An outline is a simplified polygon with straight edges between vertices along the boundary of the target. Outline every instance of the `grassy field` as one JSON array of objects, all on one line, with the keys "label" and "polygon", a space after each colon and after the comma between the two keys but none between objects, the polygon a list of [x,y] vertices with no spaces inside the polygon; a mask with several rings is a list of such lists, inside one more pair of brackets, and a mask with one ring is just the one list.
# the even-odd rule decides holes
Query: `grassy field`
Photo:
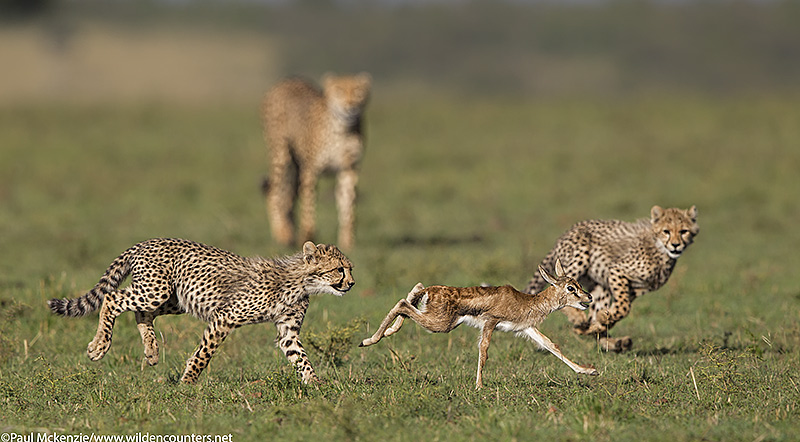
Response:
[{"label": "grassy field", "polygon": [[[163,355],[157,367],[143,367],[139,336],[130,313],[118,319],[112,349],[101,362],[89,362],[84,351],[96,328],[96,316],[67,320],[50,315],[45,303],[48,298],[79,295],[94,284],[111,260],[132,243],[155,236],[181,236],[249,255],[291,254],[270,241],[259,186],[267,165],[255,106],[25,106],[0,110],[0,384],[0,429],[4,432],[233,434],[233,441],[270,440],[792,440],[800,430],[800,289],[797,223],[800,218],[800,107],[796,96],[713,99],[696,96],[654,96],[616,100],[533,100],[375,97],[368,118],[368,152],[363,165],[356,249],[351,253],[357,285],[345,298],[314,297],[302,333],[313,363],[327,382],[319,387],[303,386],[274,345],[274,328],[269,324],[240,328],[228,338],[196,387],[177,384],[185,359],[199,341],[204,324],[190,317],[163,317],[156,322]],[[699,207],[701,232],[665,287],[635,303],[632,314],[612,331],[634,337],[634,351],[622,355],[601,353],[593,341],[573,336],[563,315],[556,313],[541,328],[572,360],[597,366],[600,377],[576,376],[557,359],[508,334],[495,334],[482,392],[473,391],[477,330],[462,327],[447,335],[430,335],[413,324],[373,348],[359,349],[355,345],[372,331],[389,308],[417,282],[469,285],[482,283],[524,285],[556,237],[578,219],[594,218],[634,219],[647,216],[652,205]],[[327,180],[320,195],[320,241],[333,241],[335,231],[332,186]]]}]

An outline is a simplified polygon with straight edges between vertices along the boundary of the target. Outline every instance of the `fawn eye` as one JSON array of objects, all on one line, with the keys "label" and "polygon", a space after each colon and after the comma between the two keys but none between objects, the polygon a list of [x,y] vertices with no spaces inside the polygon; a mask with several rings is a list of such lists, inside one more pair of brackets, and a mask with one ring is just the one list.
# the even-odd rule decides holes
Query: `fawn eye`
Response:
[{"label": "fawn eye", "polygon": [[575,293],[576,290],[575,289],[572,285],[568,285],[567,287],[567,291],[570,293]]}]

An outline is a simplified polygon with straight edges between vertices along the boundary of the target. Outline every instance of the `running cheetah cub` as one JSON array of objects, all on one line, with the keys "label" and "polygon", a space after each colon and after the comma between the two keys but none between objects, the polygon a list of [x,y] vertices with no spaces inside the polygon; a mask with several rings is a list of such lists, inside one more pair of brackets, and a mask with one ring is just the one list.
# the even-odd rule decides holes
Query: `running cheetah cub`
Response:
[{"label": "running cheetah cub", "polygon": [[[98,329],[87,350],[90,360],[100,360],[110,348],[114,323],[117,316],[126,311],[134,311],[137,324],[143,342],[146,361],[152,366],[159,362],[159,350],[153,326],[154,317],[161,315],[189,313],[209,323],[199,346],[187,362],[181,381],[194,384],[217,349],[232,330],[241,326],[269,321],[276,324],[278,335],[276,343],[296,369],[304,383],[319,381],[298,337],[309,302],[309,295],[326,293],[341,296],[354,285],[351,262],[334,246],[305,242],[301,253],[277,259],[266,259],[259,257],[245,258],[217,248],[181,239],[152,239],[135,245],[116,258],[93,289],[77,299],[52,299],[47,303],[54,313],[72,317],[83,316],[101,307]],[[130,274],[132,281],[130,286],[120,290],[119,285]]]},{"label": "running cheetah cub", "polygon": [[294,241],[294,225],[292,215],[296,197],[299,197],[299,237],[301,241],[313,239],[315,232],[315,210],[317,181],[322,173],[331,172],[336,174],[335,196],[339,222],[338,243],[343,249],[351,249],[354,241],[356,187],[358,179],[358,165],[363,155],[364,141],[362,130],[363,112],[370,96],[371,76],[366,73],[349,76],[326,75],[323,79],[323,91],[307,80],[296,78],[285,79],[266,94],[262,108],[265,138],[269,146],[270,174],[265,186],[267,208],[273,239],[286,246]]},{"label": "running cheetah cub", "polygon": [[[579,334],[598,335],[602,349],[614,351],[625,351],[631,349],[632,341],[629,337],[617,338],[608,338],[608,330],[630,313],[631,303],[637,298],[648,292],[657,290],[667,282],[677,261],[699,232],[697,221],[697,210],[694,205],[687,210],[675,208],[664,209],[659,206],[652,206],[650,219],[642,219],[632,223],[614,220],[590,220],[579,222],[559,238],[553,248],[543,260],[542,265],[548,267],[559,258],[568,264],[565,268],[567,275],[578,280],[591,293],[594,300],[588,317],[582,312],[568,307],[563,310]],[[524,291],[528,293],[535,293],[547,286],[539,274],[535,274]]]}]

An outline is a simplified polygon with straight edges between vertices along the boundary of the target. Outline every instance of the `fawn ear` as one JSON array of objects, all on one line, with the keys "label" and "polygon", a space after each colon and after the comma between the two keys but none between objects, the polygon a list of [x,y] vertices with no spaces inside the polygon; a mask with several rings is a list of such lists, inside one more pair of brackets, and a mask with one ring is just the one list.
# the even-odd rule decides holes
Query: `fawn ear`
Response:
[{"label": "fawn ear", "polygon": [[556,259],[555,267],[556,277],[560,278],[565,276],[565,272],[562,266],[560,259]]},{"label": "fawn ear", "polygon": [[539,265],[538,270],[540,274],[547,283],[551,285],[555,285],[556,283],[556,279],[546,271],[542,265]]},{"label": "fawn ear", "polygon": [[317,248],[312,241],[306,241],[303,246],[303,257],[304,261],[308,264],[312,264],[316,262]]}]

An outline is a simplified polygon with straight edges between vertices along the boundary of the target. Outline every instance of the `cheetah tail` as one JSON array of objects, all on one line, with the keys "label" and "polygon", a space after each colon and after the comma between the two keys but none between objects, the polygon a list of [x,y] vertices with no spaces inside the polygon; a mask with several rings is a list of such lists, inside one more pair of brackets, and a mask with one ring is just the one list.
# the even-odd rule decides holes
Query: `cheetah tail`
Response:
[{"label": "cheetah tail", "polygon": [[125,252],[113,261],[99,281],[92,289],[83,295],[77,298],[49,299],[48,306],[53,313],[64,316],[73,317],[83,316],[96,310],[101,306],[105,294],[113,291],[117,289],[124,278],[130,273],[131,267],[131,262],[130,258],[133,250],[133,247]]}]

